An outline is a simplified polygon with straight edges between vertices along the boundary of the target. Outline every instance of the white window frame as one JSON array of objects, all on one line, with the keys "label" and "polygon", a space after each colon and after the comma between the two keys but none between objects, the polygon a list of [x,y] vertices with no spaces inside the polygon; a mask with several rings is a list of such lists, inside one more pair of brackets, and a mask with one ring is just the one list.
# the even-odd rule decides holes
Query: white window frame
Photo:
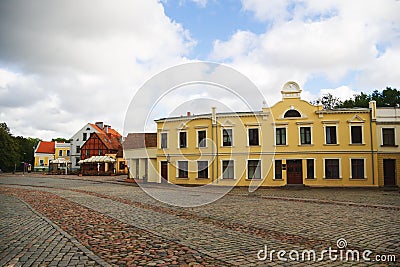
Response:
[{"label": "white window frame", "polygon": [[390,147],[392,146],[385,146],[383,143],[383,129],[394,129],[394,145],[395,147],[399,145],[396,144],[398,144],[397,139],[396,127],[386,127],[382,126],[380,131],[381,139],[381,146]]},{"label": "white window frame", "polygon": [[[247,159],[246,164],[246,175],[245,179],[248,180],[252,181],[252,180],[256,181],[260,181],[264,180],[262,178],[262,160],[260,159]],[[249,171],[248,165],[249,161],[254,161],[256,160],[260,162],[260,178],[251,178],[253,179],[248,178],[248,169]]]},{"label": "white window frame", "polygon": [[336,159],[339,160],[339,176],[338,178],[341,179],[342,179],[342,169],[341,158],[323,158],[323,179],[332,180],[337,180],[337,178],[336,179],[330,178],[326,178],[325,163],[326,160]]},{"label": "white window frame", "polygon": [[[305,171],[307,177],[307,160],[312,160],[314,161],[314,165],[313,170],[314,168],[313,172],[314,170],[314,176],[313,178],[305,177],[305,179],[309,180],[313,180],[317,179],[316,174],[316,158],[303,158],[305,159],[305,163],[306,167],[305,165],[306,169],[305,167],[306,173]],[[339,166],[339,170],[340,172],[340,168]],[[340,162],[339,163],[340,165]],[[324,169],[325,171],[325,168]]]},{"label": "white window frame", "polygon": [[[177,160],[176,163],[176,178],[181,179],[189,179],[189,161],[187,160]],[[181,162],[187,162],[187,167],[188,167],[187,171],[188,173],[188,177],[180,177],[179,174],[179,169],[180,171],[179,164]]]},{"label": "white window frame", "polygon": [[282,166],[284,163],[283,164],[284,159],[278,158],[274,158],[273,161],[273,180],[278,181],[282,181],[284,180],[283,173],[283,168],[282,171],[282,178],[280,179],[276,179],[275,164],[276,161],[279,160],[282,162]]},{"label": "white window frame", "polygon": [[[208,139],[207,135],[208,137],[207,129],[205,128],[201,128],[203,129],[197,129],[196,132],[196,148],[205,149],[203,148],[208,148],[208,140],[206,139]],[[201,146],[200,148],[199,143],[199,133],[200,131],[204,131],[206,132],[206,136],[205,140],[206,138],[205,146]]]},{"label": "white window frame", "polygon": [[[298,125],[298,145],[301,146],[309,146],[314,145],[313,136],[313,126],[311,123],[310,125],[302,124],[303,125]],[[311,139],[311,143],[309,144],[302,144],[301,141],[301,128],[304,128],[302,127],[306,127],[310,128]]]},{"label": "white window frame", "polygon": [[[339,134],[338,123],[328,123],[330,124],[325,124],[323,125],[324,129],[324,145],[330,145],[335,146],[333,145],[338,145],[340,144],[339,139],[338,132]],[[328,144],[326,139],[327,136],[326,127],[330,127],[331,126],[335,126],[336,128],[336,143],[334,144]]]},{"label": "white window frame", "polygon": [[[210,168],[209,161],[207,160],[198,160],[196,161],[197,165],[196,167],[197,167],[196,171],[197,175],[196,179],[210,179],[210,170],[209,166]],[[199,177],[199,165],[198,167],[199,162],[207,162],[207,176],[206,178],[202,177]]]},{"label": "white window frame", "polygon": [[[354,158],[349,158],[349,163],[350,167],[349,170],[350,168],[349,178],[355,180],[353,179],[358,180],[362,180],[367,179],[367,175],[366,162],[366,158],[361,158],[358,157]],[[363,160],[364,162],[364,178],[352,178],[352,159],[354,159]]]},{"label": "white window frame", "polygon": [[[274,145],[277,146],[286,146],[290,145],[288,143],[288,125],[275,125],[274,128]],[[277,141],[276,138],[276,134],[277,128],[285,128],[285,144],[279,144],[279,145],[275,142]]]},{"label": "white window frame", "polygon": [[[221,142],[220,147],[234,147],[234,131],[233,127],[221,127]],[[231,130],[232,133],[231,138],[231,145],[229,146],[224,146],[223,143],[223,130]]]},{"label": "white window frame", "polygon": [[[247,145],[247,147],[254,147],[261,146],[261,131],[260,126],[249,126],[247,127],[246,128]],[[257,129],[258,131],[258,145],[250,145],[249,142],[249,130],[252,129]]]},{"label": "white window frame", "polygon": [[[188,148],[188,131],[186,130],[180,130],[178,131],[177,142],[177,148],[179,149]],[[186,147],[181,147],[180,144],[180,134],[181,132],[185,132],[186,134]]]},{"label": "white window frame", "polygon": [[[163,131],[163,132],[160,133],[160,141],[159,139],[160,143],[160,147],[158,148],[162,149],[168,149],[168,132]],[[166,136],[166,147],[164,148],[162,146],[162,138],[163,134],[166,134],[167,138]]]},{"label": "white window frame", "polygon": [[58,152],[58,156],[61,157],[63,156],[63,151],[61,148]]},{"label": "white window frame", "polygon": [[[360,122],[362,123],[358,122],[360,123],[349,123],[349,142],[350,140],[349,144],[354,145],[365,145],[364,130],[364,123]],[[352,141],[352,137],[351,130],[352,126],[361,126],[361,143],[353,143]]]},{"label": "white window frame", "polygon": [[[236,164],[234,159],[222,159],[220,160],[221,168],[221,180],[227,180],[227,181],[231,180],[236,180]],[[233,179],[231,178],[224,178],[223,175],[223,161],[233,161],[233,172],[234,176]]]}]

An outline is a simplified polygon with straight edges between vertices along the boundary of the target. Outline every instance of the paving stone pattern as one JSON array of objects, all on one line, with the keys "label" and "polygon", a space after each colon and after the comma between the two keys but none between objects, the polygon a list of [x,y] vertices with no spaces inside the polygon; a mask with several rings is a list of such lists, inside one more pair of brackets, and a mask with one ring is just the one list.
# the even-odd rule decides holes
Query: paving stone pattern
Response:
[{"label": "paving stone pattern", "polygon": [[99,260],[91,255],[87,255],[84,248],[76,246],[73,241],[55,228],[53,225],[32,211],[29,207],[19,200],[10,196],[0,194],[0,266],[101,266],[103,263],[95,260]]}]

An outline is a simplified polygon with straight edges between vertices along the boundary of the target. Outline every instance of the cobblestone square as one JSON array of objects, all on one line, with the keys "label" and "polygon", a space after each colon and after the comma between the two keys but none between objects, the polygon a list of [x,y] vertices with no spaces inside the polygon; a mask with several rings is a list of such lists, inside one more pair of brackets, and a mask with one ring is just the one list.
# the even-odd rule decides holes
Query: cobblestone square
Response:
[{"label": "cobblestone square", "polygon": [[[176,207],[162,203],[145,194],[139,186],[122,182],[122,178],[112,177],[42,176],[38,175],[24,176],[7,176],[3,174],[0,178],[0,266],[367,266],[400,266],[400,192],[377,189],[260,189],[250,194],[246,188],[236,188],[220,199],[210,204],[189,208]],[[167,185],[155,185],[153,189],[168,194],[172,199],[177,193]],[[317,256],[314,260],[298,260],[304,250],[314,250]],[[344,260],[343,255],[349,250],[360,252],[360,260]],[[336,251],[337,258],[332,260],[326,255],[319,259],[321,252],[330,248]],[[370,249],[369,260],[363,260],[361,253]],[[187,199],[199,197],[195,187]],[[214,188],[208,194],[215,194]]]}]

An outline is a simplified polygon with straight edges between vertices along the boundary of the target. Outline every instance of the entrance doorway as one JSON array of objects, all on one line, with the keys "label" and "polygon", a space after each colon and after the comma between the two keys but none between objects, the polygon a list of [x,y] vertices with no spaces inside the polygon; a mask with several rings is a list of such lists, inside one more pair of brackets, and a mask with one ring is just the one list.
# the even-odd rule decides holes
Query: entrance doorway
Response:
[{"label": "entrance doorway", "polygon": [[302,165],[302,160],[286,160],[287,170],[287,184],[303,184]]},{"label": "entrance doorway", "polygon": [[168,181],[168,162],[166,161],[161,161],[161,183],[167,183]]},{"label": "entrance doorway", "polygon": [[384,178],[384,186],[396,186],[396,160],[394,159],[383,159]]}]

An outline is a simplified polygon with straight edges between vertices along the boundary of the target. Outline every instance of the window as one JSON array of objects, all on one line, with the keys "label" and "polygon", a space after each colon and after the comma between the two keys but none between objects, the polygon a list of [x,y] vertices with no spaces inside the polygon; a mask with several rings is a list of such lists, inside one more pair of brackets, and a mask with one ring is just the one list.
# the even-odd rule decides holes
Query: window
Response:
[{"label": "window", "polygon": [[313,179],[315,178],[314,173],[314,159],[307,159],[307,166],[306,164],[307,170],[307,179]]},{"label": "window", "polygon": [[202,148],[206,147],[207,144],[206,139],[206,131],[204,130],[200,130],[202,131],[198,131],[198,147],[202,147]]},{"label": "window", "polygon": [[259,144],[259,132],[258,128],[251,128],[253,129],[248,129],[249,145],[250,146],[258,146]]},{"label": "window", "polygon": [[282,179],[282,160],[275,160],[275,164],[274,169],[275,171],[275,175],[274,179]]},{"label": "window", "polygon": [[276,128],[276,145],[286,145],[286,128]]},{"label": "window", "polygon": [[69,156],[70,156],[70,150],[66,150],[66,155]]},{"label": "window", "polygon": [[232,146],[232,129],[223,129],[223,146]]},{"label": "window", "polygon": [[102,150],[100,149],[98,149],[98,155],[101,156],[102,154]]},{"label": "window", "polygon": [[234,179],[234,161],[232,160],[223,160],[222,163],[222,165],[223,179]]},{"label": "window", "polygon": [[199,161],[197,162],[198,164],[198,178],[208,178],[208,161]]},{"label": "window", "polygon": [[87,133],[83,133],[83,141],[86,141],[87,139]]},{"label": "window", "polygon": [[76,153],[80,153],[80,146],[76,146]]},{"label": "window", "polygon": [[394,128],[382,128],[383,146],[395,146],[395,132]]},{"label": "window", "polygon": [[296,110],[289,110],[284,114],[284,118],[295,117],[301,117],[301,114]]},{"label": "window", "polygon": [[61,150],[59,150],[59,153],[58,153],[60,157],[63,156],[63,151]]},{"label": "window", "polygon": [[90,151],[88,150],[86,150],[86,154],[85,152],[86,156],[88,156],[90,155]]},{"label": "window", "polygon": [[187,146],[187,132],[180,132],[179,135],[179,147],[182,148],[186,148]]},{"label": "window", "polygon": [[328,179],[339,179],[339,159],[325,159],[325,178]]},{"label": "window", "polygon": [[44,160],[42,159],[39,160],[39,165],[42,166],[44,166]]},{"label": "window", "polygon": [[248,160],[248,179],[261,179],[261,161],[259,160]]},{"label": "window", "polygon": [[81,160],[79,159],[81,158],[77,157],[75,159],[75,165],[78,166],[79,164],[77,163]]},{"label": "window", "polygon": [[124,170],[125,168],[125,162],[124,161],[120,161],[119,164],[119,170]]},{"label": "window", "polygon": [[164,149],[162,148],[167,148],[167,140],[168,136],[167,133],[161,133],[161,148]]},{"label": "window", "polygon": [[178,161],[178,177],[181,178],[188,178],[188,161]]},{"label": "window", "polygon": [[307,144],[311,144],[311,127],[300,127],[300,142],[302,145]]},{"label": "window", "polygon": [[363,179],[365,178],[364,173],[364,159],[351,159],[351,178],[356,179]]},{"label": "window", "polygon": [[336,126],[326,126],[325,130],[326,132],[326,144],[337,144],[336,131]]},{"label": "window", "polygon": [[354,144],[362,144],[362,126],[351,126],[351,143]]}]

